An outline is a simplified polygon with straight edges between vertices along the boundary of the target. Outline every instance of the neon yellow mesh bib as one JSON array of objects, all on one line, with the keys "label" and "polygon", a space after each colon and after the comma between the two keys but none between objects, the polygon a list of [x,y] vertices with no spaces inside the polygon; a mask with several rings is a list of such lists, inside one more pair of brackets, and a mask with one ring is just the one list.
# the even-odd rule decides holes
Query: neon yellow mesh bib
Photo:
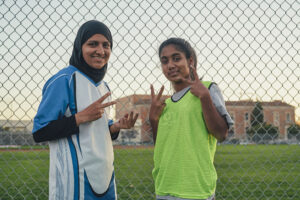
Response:
[{"label": "neon yellow mesh bib", "polygon": [[[188,91],[178,102],[173,102],[170,98],[166,100],[166,106],[160,118],[158,128],[154,154],[154,168],[152,172],[155,184],[155,191],[157,195],[165,196],[169,195],[182,198],[201,199],[205,199],[211,196],[215,192],[217,176],[213,163],[217,140],[212,135],[208,133],[202,114],[202,109],[200,100]],[[207,88],[211,82],[203,82]]]}]

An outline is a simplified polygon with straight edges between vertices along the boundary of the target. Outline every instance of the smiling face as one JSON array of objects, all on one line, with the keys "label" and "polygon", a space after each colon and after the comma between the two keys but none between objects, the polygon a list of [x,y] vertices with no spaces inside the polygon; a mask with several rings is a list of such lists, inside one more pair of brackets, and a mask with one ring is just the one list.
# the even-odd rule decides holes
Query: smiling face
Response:
[{"label": "smiling face", "polygon": [[95,34],[86,41],[82,46],[82,54],[84,59],[87,64],[93,68],[97,69],[101,69],[108,61],[111,54],[111,50],[110,43],[104,35],[100,34]]},{"label": "smiling face", "polygon": [[189,78],[189,70],[190,60],[186,58],[185,53],[177,49],[175,45],[171,44],[164,47],[163,48],[160,55],[160,59],[163,72],[167,79],[173,83],[177,84],[180,83],[185,79]]}]

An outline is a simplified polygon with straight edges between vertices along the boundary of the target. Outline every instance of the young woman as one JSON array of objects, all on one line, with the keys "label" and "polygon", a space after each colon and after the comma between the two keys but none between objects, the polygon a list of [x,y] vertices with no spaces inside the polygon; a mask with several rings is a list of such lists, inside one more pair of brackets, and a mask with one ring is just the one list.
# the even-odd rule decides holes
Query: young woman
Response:
[{"label": "young woman", "polygon": [[107,64],[110,57],[113,44],[111,33],[107,26],[98,21],[92,20],[83,24],[78,31],[74,44],[74,46],[69,66],[61,70],[47,81],[43,89],[43,97],[34,120],[33,135],[36,142],[49,141],[50,153],[49,194],[49,199],[73,200],[78,199],[99,199],[112,200],[117,199],[113,165],[114,157],[113,152],[112,139],[117,139],[120,129],[128,129],[134,126],[136,120],[138,115],[131,112],[115,123],[108,118],[109,106],[116,103],[110,100],[110,90],[107,83],[102,80],[107,70]]},{"label": "young woman", "polygon": [[222,141],[226,138],[229,126],[233,123],[225,107],[224,101],[219,89],[215,83],[207,81],[201,81],[196,73],[195,54],[190,44],[186,41],[180,38],[170,38],[162,43],[159,48],[159,56],[161,63],[163,73],[172,84],[175,92],[170,98],[164,101],[161,98],[164,88],[162,87],[156,97],[153,87],[151,86],[152,103],[150,109],[149,117],[153,132],[153,138],[155,143],[153,176],[154,178],[156,197],[158,199],[178,200],[189,199],[215,199],[215,193],[217,176],[213,162],[216,149],[217,140]]}]

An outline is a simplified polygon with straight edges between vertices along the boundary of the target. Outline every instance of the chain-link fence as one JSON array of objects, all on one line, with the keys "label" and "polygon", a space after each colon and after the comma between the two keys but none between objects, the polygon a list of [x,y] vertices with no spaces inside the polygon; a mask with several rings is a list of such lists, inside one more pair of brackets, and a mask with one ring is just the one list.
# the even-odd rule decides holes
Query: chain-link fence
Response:
[{"label": "chain-link fence", "polygon": [[160,43],[170,37],[181,37],[188,40],[195,49],[198,57],[198,74],[204,75],[204,79],[216,82],[221,89],[225,99],[227,108],[236,123],[231,129],[227,140],[218,146],[215,163],[219,178],[216,194],[217,199],[300,199],[300,145],[300,127],[296,124],[300,116],[300,2],[296,0],[280,0],[268,1],[258,0],[230,1],[226,0],[202,1],[158,1],[152,0],[116,1],[71,0],[9,1],[1,0],[0,5],[0,50],[1,54],[0,95],[0,187],[0,199],[48,199],[48,174],[49,154],[47,144],[36,145],[31,138],[32,121],[41,99],[41,90],[46,80],[59,70],[68,65],[76,32],[81,24],[90,19],[96,19],[107,24],[112,33],[114,44],[107,74],[105,78],[112,91],[112,98],[119,100],[112,115],[115,119],[124,112],[135,110],[141,114],[133,130],[122,131],[115,145],[115,157],[116,179],[119,199],[154,199],[154,188],[151,174],[153,150],[151,132],[147,118],[150,101],[150,83],[157,89],[165,85],[165,95],[169,95],[173,92],[171,86],[162,73],[157,53]]}]

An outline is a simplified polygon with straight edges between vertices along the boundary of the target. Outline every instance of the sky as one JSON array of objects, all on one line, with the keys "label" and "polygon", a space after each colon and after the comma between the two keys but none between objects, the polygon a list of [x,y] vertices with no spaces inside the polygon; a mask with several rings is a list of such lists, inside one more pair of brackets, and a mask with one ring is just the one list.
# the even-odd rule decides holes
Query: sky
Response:
[{"label": "sky", "polygon": [[197,71],[200,76],[204,75],[204,80],[210,80],[216,82],[221,89],[225,100],[237,101],[249,99],[263,101],[281,100],[295,107],[296,115],[300,118],[300,37],[300,4],[298,0],[267,1],[263,0],[233,1],[226,0],[200,1],[158,1],[154,0],[142,1],[135,0],[119,1],[90,1],[69,0],[39,1],[29,0],[5,1],[1,0],[0,5],[0,71],[0,119],[32,119],[35,114],[41,99],[41,90],[46,80],[61,69],[68,65],[76,33],[81,24],[90,19],[96,19],[105,23],[112,32],[114,44],[107,74],[104,79],[109,85],[113,93],[113,99],[134,94],[150,94],[150,83],[158,90],[164,84],[166,88],[165,94],[172,94],[171,84],[165,79],[162,73],[157,53],[158,48],[161,42],[170,37],[181,37],[189,41],[195,49],[198,57],[198,64]]}]

